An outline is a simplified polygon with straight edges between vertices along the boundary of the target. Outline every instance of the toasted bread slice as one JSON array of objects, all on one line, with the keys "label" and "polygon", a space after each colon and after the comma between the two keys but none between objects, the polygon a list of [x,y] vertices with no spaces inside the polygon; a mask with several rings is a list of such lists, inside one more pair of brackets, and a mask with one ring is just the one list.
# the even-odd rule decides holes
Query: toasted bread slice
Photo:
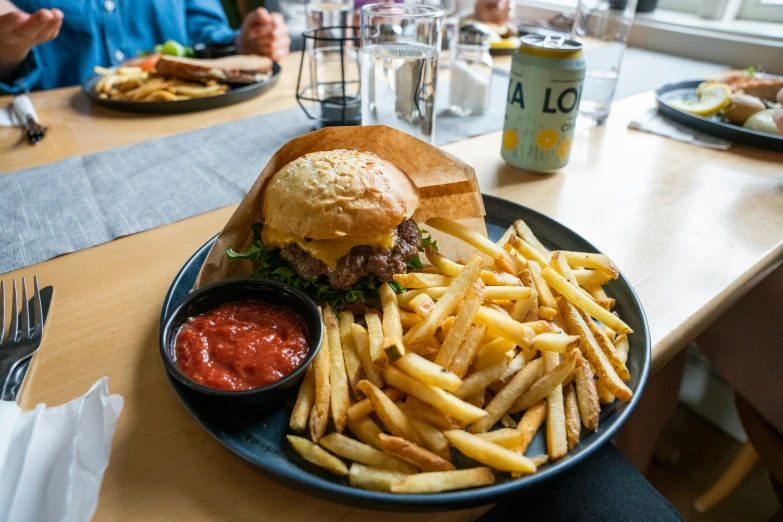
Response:
[{"label": "toasted bread slice", "polygon": [[171,76],[186,80],[204,82],[210,80],[216,80],[223,83],[249,84],[260,81],[271,72],[273,63],[270,58],[256,55],[237,55],[214,59],[200,59],[184,58],[162,55],[156,64],[155,71],[158,75]]}]

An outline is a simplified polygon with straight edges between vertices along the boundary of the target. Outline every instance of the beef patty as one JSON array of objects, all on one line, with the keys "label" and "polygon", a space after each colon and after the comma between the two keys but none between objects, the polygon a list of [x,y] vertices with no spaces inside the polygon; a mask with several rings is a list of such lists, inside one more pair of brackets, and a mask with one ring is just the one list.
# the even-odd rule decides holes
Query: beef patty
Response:
[{"label": "beef patty", "polygon": [[294,271],[306,278],[324,277],[330,286],[337,289],[348,290],[362,277],[373,274],[383,281],[391,280],[394,274],[405,273],[408,259],[417,255],[421,239],[418,229],[411,220],[405,220],[397,228],[397,239],[393,249],[375,248],[366,245],[353,247],[348,254],[339,259],[334,270],[329,270],[326,264],[310,255],[297,244],[290,244],[281,249],[281,257],[290,264]]}]

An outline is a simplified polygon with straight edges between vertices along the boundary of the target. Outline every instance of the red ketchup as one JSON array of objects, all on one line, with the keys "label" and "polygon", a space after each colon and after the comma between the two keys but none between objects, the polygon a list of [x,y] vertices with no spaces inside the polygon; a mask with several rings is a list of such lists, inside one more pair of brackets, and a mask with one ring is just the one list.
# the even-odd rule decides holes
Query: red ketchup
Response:
[{"label": "red ketchup", "polygon": [[247,390],[271,384],[292,373],[304,360],[309,348],[306,325],[302,318],[289,309],[252,301],[225,304],[203,315],[188,318],[177,335],[175,347],[177,364],[184,374],[197,383],[214,388],[226,390]]}]

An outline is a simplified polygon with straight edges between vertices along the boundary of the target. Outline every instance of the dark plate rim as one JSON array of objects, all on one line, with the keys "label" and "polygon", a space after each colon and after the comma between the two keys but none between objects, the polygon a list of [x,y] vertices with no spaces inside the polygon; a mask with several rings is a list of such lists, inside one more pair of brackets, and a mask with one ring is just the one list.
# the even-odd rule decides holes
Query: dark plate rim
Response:
[{"label": "dark plate rim", "polygon": [[[200,421],[199,417],[183,399],[177,383],[169,376],[178,398],[197,423],[222,445],[238,456],[259,468],[267,476],[281,480],[287,485],[303,493],[328,500],[350,505],[360,503],[366,507],[373,506],[377,509],[396,510],[422,510],[455,509],[491,504],[519,490],[539,484],[583,461],[596,449],[610,440],[631,414],[640,400],[649,375],[651,360],[651,340],[647,318],[638,295],[621,271],[618,280],[625,280],[634,305],[638,308],[644,335],[644,362],[634,395],[623,411],[619,413],[610,427],[597,434],[589,447],[541,471],[518,480],[476,489],[434,494],[409,494],[401,495],[364,490],[331,482],[307,472],[304,477],[290,473],[284,468],[277,468],[261,463],[250,453],[228,445]],[[514,205],[540,220],[545,220],[567,231],[594,251],[601,253],[594,245],[569,228],[555,220],[531,208],[494,196],[482,194],[486,206],[493,205]],[[174,278],[164,300],[160,319],[162,325],[165,321],[167,308],[177,283],[183,278],[191,260],[211,247],[217,234],[199,248],[183,266]]]},{"label": "dark plate rim", "polygon": [[707,133],[725,139],[740,139],[739,143],[756,146],[762,148],[770,148],[777,151],[783,150],[783,136],[778,136],[749,129],[743,127],[685,112],[673,107],[663,99],[664,95],[676,90],[693,89],[706,80],[688,80],[678,82],[668,83],[655,90],[655,96],[659,111],[665,115],[674,118],[679,122],[698,131]]},{"label": "dark plate rim", "polygon": [[214,108],[231,105],[253,97],[256,90],[259,95],[266,91],[265,87],[273,85],[278,81],[282,69],[277,62],[273,62],[272,74],[266,80],[232,88],[224,94],[209,97],[193,98],[186,100],[164,101],[153,101],[147,102],[135,101],[113,100],[100,98],[94,91],[94,86],[103,75],[93,74],[81,84],[82,92],[93,102],[107,108],[120,111],[158,113],[164,113],[173,111],[182,112],[194,112],[210,108]]}]

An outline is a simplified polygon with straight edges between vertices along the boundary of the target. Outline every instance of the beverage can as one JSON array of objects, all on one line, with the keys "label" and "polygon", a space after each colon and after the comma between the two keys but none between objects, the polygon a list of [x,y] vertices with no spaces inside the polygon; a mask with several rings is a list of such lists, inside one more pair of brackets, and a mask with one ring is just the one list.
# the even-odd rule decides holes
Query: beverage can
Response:
[{"label": "beverage can", "polygon": [[517,167],[544,172],[553,171],[563,167],[568,163],[586,69],[581,43],[558,36],[545,36],[532,35],[522,39],[521,47],[513,54],[508,93],[501,153],[506,162]]}]

